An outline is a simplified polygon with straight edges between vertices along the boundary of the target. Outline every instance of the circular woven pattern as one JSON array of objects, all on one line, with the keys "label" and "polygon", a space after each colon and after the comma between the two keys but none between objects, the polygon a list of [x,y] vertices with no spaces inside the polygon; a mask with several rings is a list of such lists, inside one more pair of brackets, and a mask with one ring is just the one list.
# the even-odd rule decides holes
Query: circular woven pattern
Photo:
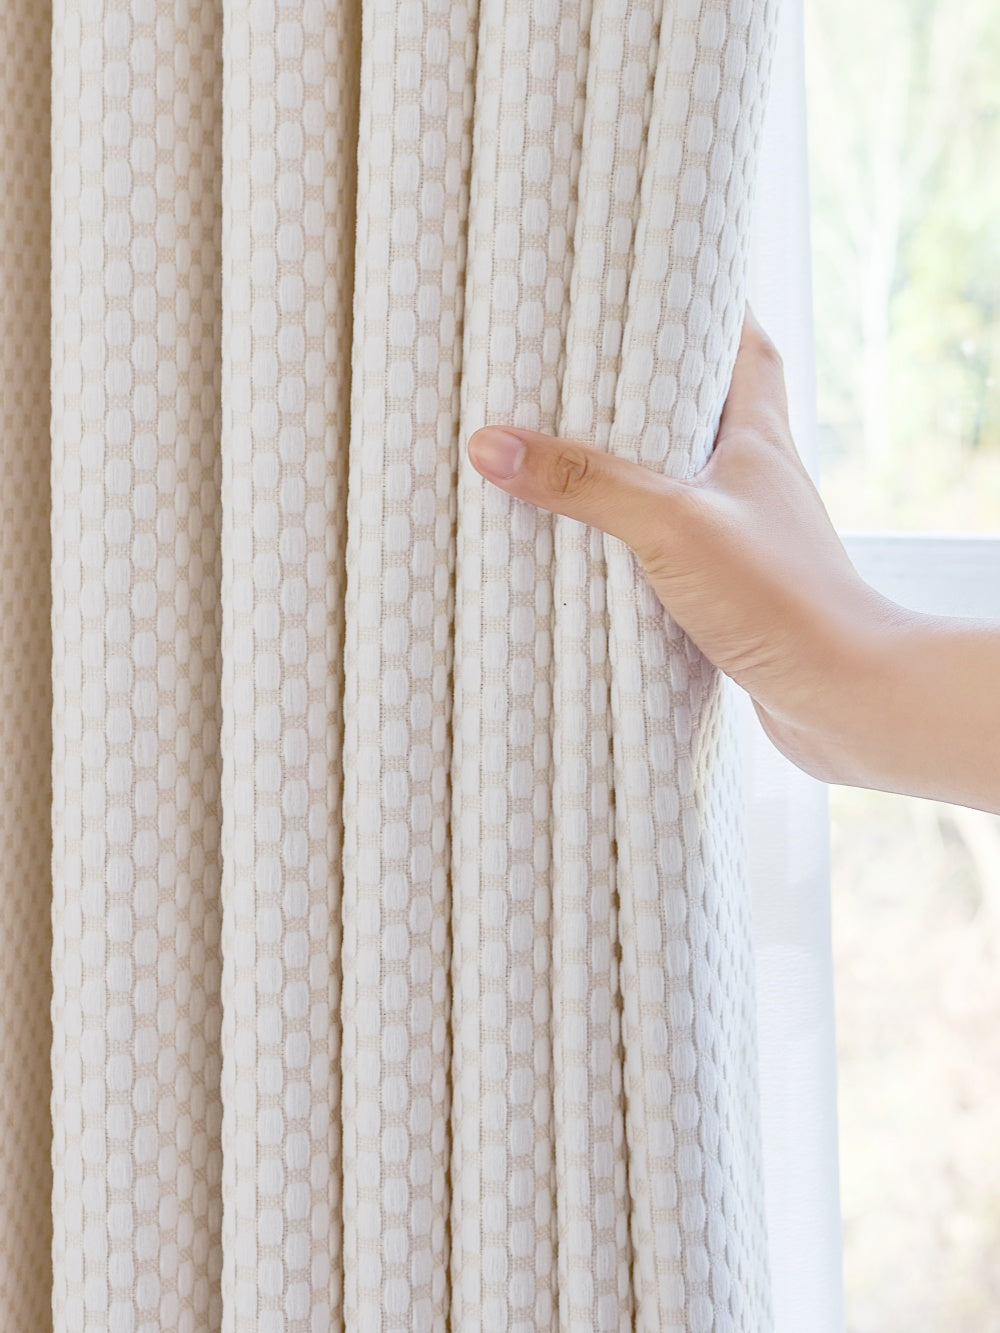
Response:
[{"label": "circular woven pattern", "polygon": [[717,675],[663,612],[622,543],[522,503],[484,482],[464,455],[475,428],[505,422],[579,439],[680,476],[700,468],[710,451],[740,337],[753,185],[776,17],[773,0],[54,0],[52,9],[12,0],[0,21],[5,392],[0,723],[10,759],[0,795],[5,851],[2,1065],[0,1160],[0,1302],[5,1326],[75,1330],[673,1330],[768,1330],[770,1317],[757,1114],[753,987],[736,744]]}]

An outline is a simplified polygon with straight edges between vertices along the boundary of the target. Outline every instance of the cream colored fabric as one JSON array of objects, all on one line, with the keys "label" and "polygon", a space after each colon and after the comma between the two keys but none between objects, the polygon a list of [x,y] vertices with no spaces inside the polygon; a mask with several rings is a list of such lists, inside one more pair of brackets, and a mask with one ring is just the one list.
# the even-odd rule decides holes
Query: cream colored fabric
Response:
[{"label": "cream colored fabric", "polygon": [[[458,475],[458,546],[453,786],[454,1031],[455,1035],[453,1307],[458,1326],[549,1327],[557,1317],[557,1214],[551,1004],[552,855],[550,846],[553,518],[486,485],[463,457]],[[486,0],[480,7],[460,424],[460,440],[490,420],[554,430],[572,261],[574,123],[583,108],[585,66],[579,56],[591,6],[547,0],[524,7]]]},{"label": "cream colored fabric", "polygon": [[453,537],[451,518],[459,377],[474,33],[463,4],[400,5],[384,0],[364,9],[348,512],[344,775],[344,1232],[345,1318],[349,1327],[447,1328],[449,1206],[447,1160],[450,1053],[446,932],[449,919],[447,774]]},{"label": "cream colored fabric", "polygon": [[220,18],[211,5],[55,0],[52,17],[52,317],[53,1045],[53,1314],[56,1328],[215,1327],[221,1315],[220,960],[220,505]]},{"label": "cream colored fabric", "polygon": [[45,0],[6,0],[0,8],[0,848],[0,1324],[4,1329],[42,1331],[50,1327],[52,1174],[50,1164],[50,918],[51,690],[49,486],[49,114],[51,10]]},{"label": "cream colored fabric", "polygon": [[[721,680],[661,609],[630,550],[606,538],[623,966],[622,970],[635,1282],[640,1324],[649,1328],[767,1325],[765,1238],[754,1070],[753,990],[735,739],[722,707]],[[659,49],[610,450],[674,475],[690,475],[706,462],[722,408],[743,313],[740,299],[750,233],[733,199],[747,196],[764,108],[746,90],[762,88],[770,55],[761,13],[749,5],[714,11],[693,0],[681,0],[671,8],[669,36]]]},{"label": "cream colored fabric", "polygon": [[774,0],[60,0],[50,11],[16,0],[0,19],[4,298],[3,685],[5,888],[2,910],[2,1326],[80,1330],[768,1330],[770,1305],[758,1140],[752,972],[735,744],[717,677],[660,609],[624,545],[510,498],[478,477],[464,454],[473,429],[503,420],[581,439],[683,476],[707,458],[731,371],[742,316],[750,203],[775,19]]},{"label": "cream colored fabric", "polygon": [[[601,534],[561,516],[555,519],[553,790],[554,839],[553,1000],[555,1029],[556,1121],[567,1132],[557,1134],[560,1324],[568,1329],[630,1329],[634,1315],[623,1089],[620,973],[608,641],[607,570]],[[569,314],[557,434],[607,447],[613,423],[630,264],[638,210],[652,82],[658,53],[661,1],[596,0],[591,29]]]},{"label": "cream colored fabric", "polygon": [[334,1327],[342,1312],[340,1075],[342,680],[346,462],[350,378],[353,206],[357,136],[357,15],[347,3],[228,3],[223,3],[222,270],[222,956],[222,1325],[225,1330]]}]

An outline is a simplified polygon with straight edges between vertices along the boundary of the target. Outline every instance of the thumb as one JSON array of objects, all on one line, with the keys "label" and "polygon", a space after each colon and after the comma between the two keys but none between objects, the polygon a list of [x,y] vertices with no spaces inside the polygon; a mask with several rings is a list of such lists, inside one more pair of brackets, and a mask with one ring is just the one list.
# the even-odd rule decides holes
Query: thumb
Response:
[{"label": "thumb", "polygon": [[474,432],[468,443],[469,460],[482,476],[515,497],[591,525],[624,541],[643,559],[663,549],[664,538],[673,529],[676,501],[686,490],[684,483],[589,445],[515,427],[487,426]]}]

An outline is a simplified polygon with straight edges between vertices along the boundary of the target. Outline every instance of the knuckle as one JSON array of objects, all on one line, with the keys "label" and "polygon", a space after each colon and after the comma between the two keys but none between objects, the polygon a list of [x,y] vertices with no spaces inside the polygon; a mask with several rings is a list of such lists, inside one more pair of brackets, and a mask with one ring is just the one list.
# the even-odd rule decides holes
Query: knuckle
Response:
[{"label": "knuckle", "polygon": [[568,499],[573,499],[588,489],[593,479],[594,467],[585,449],[570,445],[562,447],[554,456],[551,467],[551,480],[554,491]]}]

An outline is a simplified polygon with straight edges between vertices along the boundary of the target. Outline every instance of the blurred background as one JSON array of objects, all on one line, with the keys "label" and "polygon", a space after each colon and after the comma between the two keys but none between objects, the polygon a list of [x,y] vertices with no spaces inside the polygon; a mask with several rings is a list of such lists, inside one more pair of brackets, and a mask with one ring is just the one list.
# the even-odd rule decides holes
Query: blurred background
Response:
[{"label": "blurred background", "polygon": [[[804,0],[821,488],[836,525],[843,530],[1000,535],[1000,9],[995,0],[967,0],[958,8],[941,0]],[[959,807],[834,786],[830,791],[833,915],[847,1333],[1000,1333],[1000,818]]]}]

